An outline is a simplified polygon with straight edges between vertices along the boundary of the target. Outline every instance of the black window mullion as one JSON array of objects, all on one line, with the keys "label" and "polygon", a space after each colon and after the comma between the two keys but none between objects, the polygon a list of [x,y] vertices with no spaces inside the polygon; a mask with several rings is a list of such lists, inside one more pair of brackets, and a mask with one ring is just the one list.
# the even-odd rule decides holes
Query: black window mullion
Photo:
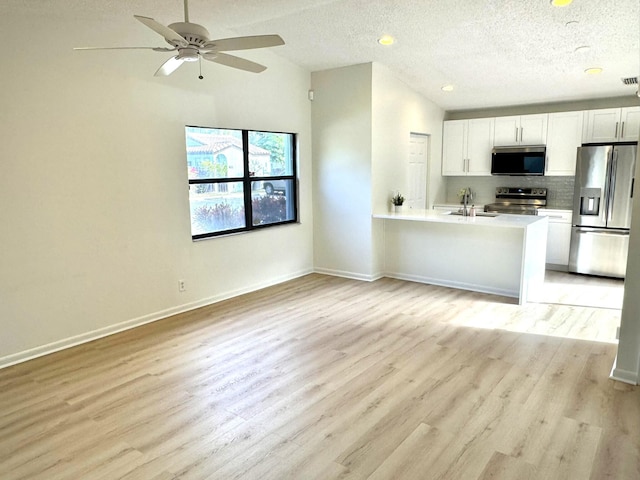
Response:
[{"label": "black window mullion", "polygon": [[196,179],[189,179],[189,184],[209,184],[224,183],[243,182],[245,177],[236,177],[228,178],[218,178]]},{"label": "black window mullion", "polygon": [[244,176],[243,185],[245,209],[245,224],[247,229],[252,229],[253,227],[252,201],[251,182],[252,179],[250,174],[249,165],[249,139],[248,130],[242,130],[243,157],[244,167]]},{"label": "black window mullion", "polygon": [[[195,240],[264,228],[280,224],[298,222],[299,201],[297,175],[297,147],[295,133],[255,131],[266,136],[257,135],[256,143],[271,153],[269,168],[262,166],[263,157],[256,157],[256,171],[251,173],[249,140],[253,134],[254,130],[231,129],[235,136],[235,142],[227,142],[236,148],[241,147],[243,175],[230,178],[189,178],[188,183],[195,186],[209,184],[218,185],[202,192],[216,192],[221,189],[220,193],[214,193],[215,198],[201,200],[196,197],[196,203],[190,203],[192,210],[192,232],[194,223],[193,209],[201,208],[205,215],[210,215],[214,222],[224,221],[227,226],[212,226],[209,232],[206,227],[200,231],[205,231],[191,236]],[[238,225],[242,217],[235,216],[235,223],[227,224],[227,216],[222,212],[206,212],[200,202],[211,202],[211,206],[215,209],[223,203],[239,204],[240,200],[237,194],[226,197],[227,189],[217,186],[234,183],[242,186],[242,200],[244,204],[244,227],[235,229],[232,225]],[[280,159],[282,152],[276,147],[272,152],[272,142],[277,141],[277,135],[286,135],[289,143],[284,152],[285,168],[289,168],[288,162],[292,162],[287,175],[276,170],[280,167],[280,161],[274,161],[274,157]],[[194,132],[199,135],[211,133],[219,136],[222,140],[217,144],[226,149],[224,138],[226,134],[232,136],[223,129],[208,129],[203,127],[203,131]],[[265,182],[280,182],[270,194],[265,195],[261,190],[253,191],[252,187],[254,183],[262,189]],[[198,161],[191,162],[187,145],[187,165],[199,165]],[[286,213],[279,201],[285,199]],[[197,175],[210,173],[198,169]],[[255,155],[265,155],[259,149]],[[254,214],[258,223],[254,226]],[[268,134],[277,134],[269,139]],[[195,143],[201,141],[194,136]],[[241,139],[241,145],[236,141]],[[205,221],[211,221],[205,216]]]}]

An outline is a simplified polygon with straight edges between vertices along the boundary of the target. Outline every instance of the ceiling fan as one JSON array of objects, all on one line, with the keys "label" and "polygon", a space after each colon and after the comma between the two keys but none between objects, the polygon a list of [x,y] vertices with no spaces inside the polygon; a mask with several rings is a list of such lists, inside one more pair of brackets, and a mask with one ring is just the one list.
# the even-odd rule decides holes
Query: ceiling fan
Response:
[{"label": "ceiling fan", "polygon": [[[235,56],[221,52],[254,49],[284,45],[284,40],[278,35],[265,35],[237,37],[213,40],[209,40],[209,32],[203,26],[189,22],[188,7],[188,0],[184,0],[184,22],[178,22],[165,26],[151,18],[137,15],[133,17],[162,36],[172,47],[78,47],[73,50],[135,49],[148,49],[161,52],[170,52],[177,51],[177,55],[170,58],[155,72],[155,76],[167,76],[171,74],[185,62],[194,62],[203,59],[234,68],[258,74],[267,68],[263,65]],[[199,78],[203,78],[201,73]]]}]

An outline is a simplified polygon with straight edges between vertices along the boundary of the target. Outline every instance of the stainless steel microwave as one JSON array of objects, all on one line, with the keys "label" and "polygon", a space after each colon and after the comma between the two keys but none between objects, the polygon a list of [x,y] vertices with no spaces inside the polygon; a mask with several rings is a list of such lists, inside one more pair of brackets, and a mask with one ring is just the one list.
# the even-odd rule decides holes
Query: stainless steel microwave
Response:
[{"label": "stainless steel microwave", "polygon": [[544,175],[545,167],[546,147],[542,146],[525,146],[521,147],[496,147],[492,150],[491,175],[538,176]]}]

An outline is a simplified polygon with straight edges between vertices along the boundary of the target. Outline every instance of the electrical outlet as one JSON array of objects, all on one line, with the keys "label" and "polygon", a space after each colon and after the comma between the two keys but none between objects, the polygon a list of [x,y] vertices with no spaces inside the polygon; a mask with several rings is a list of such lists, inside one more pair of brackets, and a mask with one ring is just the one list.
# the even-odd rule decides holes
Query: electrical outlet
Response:
[{"label": "electrical outlet", "polygon": [[178,280],[178,287],[180,292],[182,292],[186,291],[186,281],[184,280]]}]

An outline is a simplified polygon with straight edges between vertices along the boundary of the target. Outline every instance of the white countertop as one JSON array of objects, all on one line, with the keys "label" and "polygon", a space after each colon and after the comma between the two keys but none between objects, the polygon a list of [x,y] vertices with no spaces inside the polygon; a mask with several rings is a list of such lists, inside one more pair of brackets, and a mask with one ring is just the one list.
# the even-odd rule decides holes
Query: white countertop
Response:
[{"label": "white countertop", "polygon": [[[463,205],[461,203],[453,204],[445,203],[443,204],[434,204],[433,207],[434,209],[438,208],[442,209],[447,208],[454,209],[456,210],[462,208]],[[474,204],[477,209],[484,209],[484,204]],[[469,207],[473,204],[468,204],[468,208]]]},{"label": "white countertop", "polygon": [[459,216],[432,210],[420,210],[406,209],[408,210],[396,213],[386,213],[374,214],[373,217],[388,220],[397,220],[427,222],[446,224],[458,224],[474,226],[490,226],[506,228],[525,228],[533,223],[549,221],[546,216],[500,214],[494,217],[480,216],[470,217]]}]

